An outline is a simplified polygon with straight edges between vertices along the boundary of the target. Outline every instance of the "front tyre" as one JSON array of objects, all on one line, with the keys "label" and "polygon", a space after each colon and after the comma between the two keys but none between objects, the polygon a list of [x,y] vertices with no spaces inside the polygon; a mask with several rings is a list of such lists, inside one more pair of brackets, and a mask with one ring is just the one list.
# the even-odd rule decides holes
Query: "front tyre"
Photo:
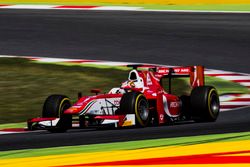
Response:
[{"label": "front tyre", "polygon": [[136,120],[136,124],[140,127],[144,127],[148,125],[150,120],[149,105],[147,100],[143,94],[142,93],[134,92],[128,92],[123,95],[120,102],[120,112],[124,114],[135,114]]},{"label": "front tyre", "polygon": [[71,103],[69,98],[67,96],[61,95],[50,95],[45,101],[43,108],[42,115],[42,117],[48,118],[53,117],[60,118],[60,119],[56,127],[49,129],[50,132],[64,132],[68,129],[72,127],[72,117],[73,116],[64,114],[64,111],[70,107],[71,107]]},{"label": "front tyre", "polygon": [[201,87],[196,87],[192,90],[190,99],[192,111],[192,115],[195,121],[202,122],[211,122],[216,121],[217,118],[219,114],[220,107],[219,96],[215,88],[211,86],[199,86]]}]

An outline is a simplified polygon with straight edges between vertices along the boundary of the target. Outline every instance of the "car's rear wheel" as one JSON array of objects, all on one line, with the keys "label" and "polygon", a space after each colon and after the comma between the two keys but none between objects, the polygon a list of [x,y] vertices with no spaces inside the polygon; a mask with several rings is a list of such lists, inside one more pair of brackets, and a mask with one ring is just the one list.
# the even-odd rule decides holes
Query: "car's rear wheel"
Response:
[{"label": "car's rear wheel", "polygon": [[49,118],[53,117],[60,118],[59,123],[58,121],[57,126],[49,129],[50,132],[64,132],[68,129],[72,127],[72,117],[73,116],[64,114],[64,111],[70,107],[71,107],[71,103],[69,98],[67,96],[61,95],[50,95],[45,101],[43,108],[42,115],[42,117]]},{"label": "car's rear wheel", "polygon": [[144,127],[148,125],[150,120],[149,105],[147,100],[143,94],[138,92],[128,92],[123,95],[120,102],[120,113],[129,114],[135,114],[136,120],[136,125],[140,127]]},{"label": "car's rear wheel", "polygon": [[216,120],[219,114],[220,107],[219,96],[215,88],[211,86],[202,86],[200,87],[196,87],[192,90],[190,99],[192,111],[192,115],[195,121],[202,122],[211,122]]}]

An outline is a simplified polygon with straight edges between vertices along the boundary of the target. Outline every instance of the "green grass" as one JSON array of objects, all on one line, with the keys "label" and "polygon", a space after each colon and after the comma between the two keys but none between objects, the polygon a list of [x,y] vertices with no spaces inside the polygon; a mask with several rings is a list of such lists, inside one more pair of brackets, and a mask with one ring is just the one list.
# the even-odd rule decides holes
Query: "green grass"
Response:
[{"label": "green grass", "polygon": [[[26,59],[10,58],[0,58],[0,92],[1,96],[0,105],[0,119],[1,129],[6,128],[10,128],[23,126],[25,124],[7,124],[10,123],[15,123],[24,122],[30,118],[41,116],[41,112],[44,101],[49,94],[63,94],[69,96],[74,102],[77,98],[77,94],[80,90],[85,95],[91,95],[89,90],[93,88],[101,88],[104,92],[108,92],[113,87],[119,87],[122,81],[127,80],[128,69],[123,67],[122,68],[102,66],[78,66],[70,64],[57,65],[53,64],[35,63]],[[214,85],[218,90],[220,94],[227,93],[248,93],[248,89],[236,83],[212,77],[206,77],[206,85]],[[190,90],[187,79],[183,80],[179,79],[173,82],[173,94],[187,94]]]},{"label": "green grass", "polygon": [[196,5],[143,5],[144,9],[155,10],[187,10],[204,11],[250,11],[250,4],[214,4],[208,5],[210,4],[203,5],[198,4]]},{"label": "green grass", "polygon": [[0,151],[0,159],[15,158],[33,157],[51,155],[57,155],[77,153],[82,153],[101,152],[105,151],[124,150],[132,150],[145,148],[149,148],[167,146],[172,146],[179,145],[183,146],[199,144],[207,143],[220,142],[235,141],[246,140],[250,140],[250,132],[244,132],[240,133],[234,133],[222,134],[210,135],[206,135],[187,137],[165,138],[161,139],[145,140],[135,141],[123,142],[119,142],[103,144],[82,145],[78,146],[55,147],[54,148],[32,149],[23,150],[7,151]]},{"label": "green grass", "polygon": [[27,123],[25,122],[21,122],[19,123],[14,123],[0,124],[0,129],[15,128],[22,128],[26,127]]},{"label": "green grass", "polygon": [[40,116],[43,103],[46,97],[51,94],[65,94],[75,101],[77,98],[77,92],[82,91],[84,95],[89,95],[91,94],[89,90],[93,88],[102,88],[104,92],[108,92],[111,87],[119,86],[121,81],[126,80],[128,71],[114,70],[112,68],[106,69],[90,68],[86,67],[84,68],[76,66],[67,66],[47,64],[37,64],[24,59],[15,59],[1,58],[0,61],[0,92],[1,96],[0,105],[0,123],[7,123],[24,122],[29,118]]}]

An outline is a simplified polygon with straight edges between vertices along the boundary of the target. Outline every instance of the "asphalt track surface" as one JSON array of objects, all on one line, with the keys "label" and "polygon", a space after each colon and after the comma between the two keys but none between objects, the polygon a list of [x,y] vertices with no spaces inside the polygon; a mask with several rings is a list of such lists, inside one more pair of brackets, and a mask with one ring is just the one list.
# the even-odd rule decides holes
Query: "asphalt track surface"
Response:
[{"label": "asphalt track surface", "polygon": [[119,12],[105,11],[81,11],[29,10],[8,10],[0,9],[0,54],[34,56],[65,57],[121,61],[156,63],[175,65],[181,65],[200,64],[212,69],[222,69],[230,71],[243,72],[250,73],[249,60],[250,62],[250,14],[223,14],[195,13],[128,12],[124,11]]},{"label": "asphalt track surface", "polygon": [[[0,54],[29,56],[60,57],[105,60],[139,62],[155,63],[175,65],[186,65],[199,64],[204,65],[208,68],[250,73],[250,14],[177,13],[136,12],[102,11],[79,11],[31,10],[8,10],[0,9]],[[51,134],[45,131],[39,132],[20,134],[0,135],[0,151],[9,150],[33,148],[41,148],[59,146],[101,143],[147,139],[221,133],[250,131],[250,108],[240,109],[240,110],[224,112],[220,114],[217,122],[211,123],[192,123],[170,126],[153,127],[132,129],[106,130],[87,129],[83,130],[71,130],[66,133]]]}]

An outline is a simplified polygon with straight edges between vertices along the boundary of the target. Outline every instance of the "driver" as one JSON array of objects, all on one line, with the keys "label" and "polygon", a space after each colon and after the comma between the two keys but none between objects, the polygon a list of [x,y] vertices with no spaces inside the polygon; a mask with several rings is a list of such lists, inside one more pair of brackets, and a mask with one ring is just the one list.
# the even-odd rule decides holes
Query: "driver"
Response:
[{"label": "driver", "polygon": [[135,88],[135,84],[136,80],[128,80],[124,82],[123,82],[121,86],[122,89],[128,89]]}]

